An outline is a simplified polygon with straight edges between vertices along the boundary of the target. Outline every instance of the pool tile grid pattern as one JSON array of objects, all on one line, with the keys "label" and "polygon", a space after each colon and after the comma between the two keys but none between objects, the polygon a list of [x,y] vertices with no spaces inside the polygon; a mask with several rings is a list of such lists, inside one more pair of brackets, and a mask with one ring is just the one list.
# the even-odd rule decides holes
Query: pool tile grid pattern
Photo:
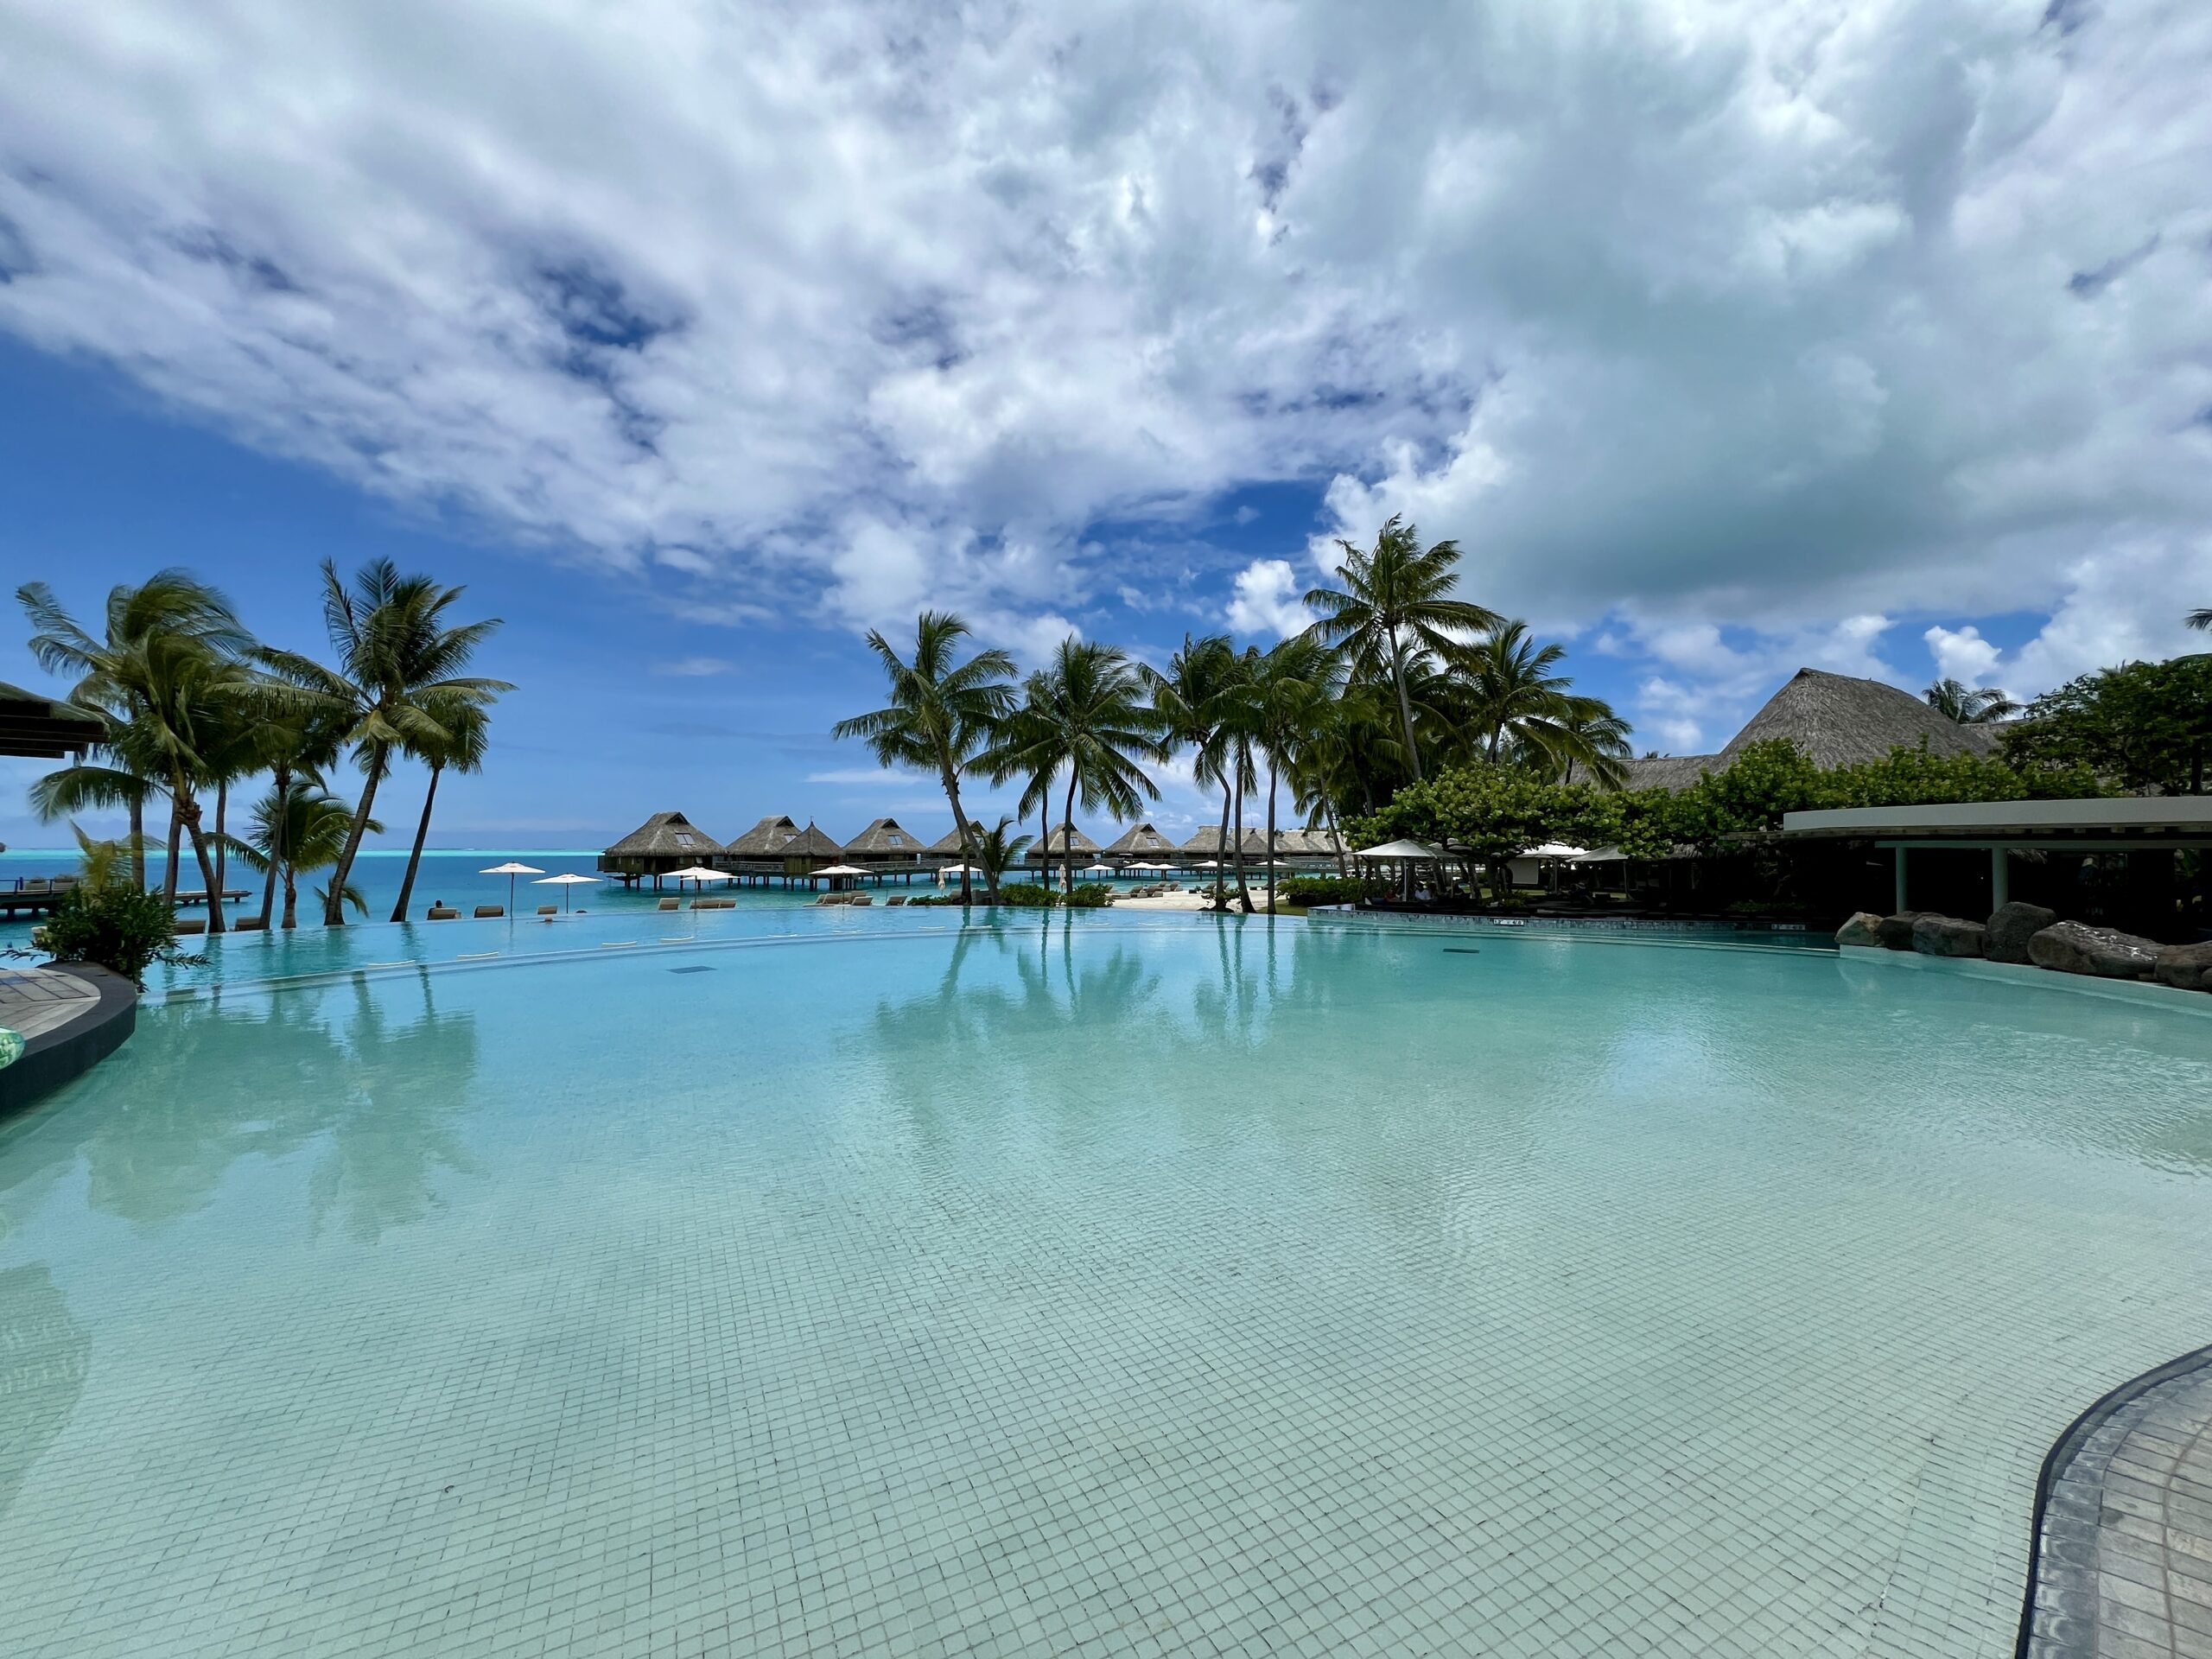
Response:
[{"label": "pool tile grid pattern", "polygon": [[2037,1580],[2027,1625],[2026,1659],[2212,1659],[2212,1349],[2092,1419],[2051,1480],[2037,1549]]}]

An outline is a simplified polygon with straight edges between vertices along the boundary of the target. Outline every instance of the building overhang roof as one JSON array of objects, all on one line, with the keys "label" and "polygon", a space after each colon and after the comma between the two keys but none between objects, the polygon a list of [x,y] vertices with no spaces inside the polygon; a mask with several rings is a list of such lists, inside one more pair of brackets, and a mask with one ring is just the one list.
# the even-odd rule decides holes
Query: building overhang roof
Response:
[{"label": "building overhang roof", "polygon": [[2007,847],[2070,847],[2081,850],[2116,850],[2132,847],[2212,845],[2212,796],[2166,796],[2084,799],[2025,800],[1827,810],[1785,813],[1781,835],[1789,839],[1851,839],[1975,848]]}]

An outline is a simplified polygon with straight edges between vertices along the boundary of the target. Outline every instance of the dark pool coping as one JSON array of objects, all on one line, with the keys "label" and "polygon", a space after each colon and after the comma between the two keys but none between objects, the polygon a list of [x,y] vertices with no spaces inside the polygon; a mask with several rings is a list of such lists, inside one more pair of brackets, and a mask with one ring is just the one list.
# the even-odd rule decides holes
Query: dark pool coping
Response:
[{"label": "dark pool coping", "polygon": [[[2106,1515],[2102,1498],[2113,1458],[2132,1429],[2131,1411],[2160,1390],[2212,1376],[2212,1345],[2182,1355],[2117,1386],[2087,1408],[2055,1441],[2039,1471],[2032,1513],[2028,1572],[2015,1650],[2016,1659],[2094,1659],[2107,1613],[2099,1587],[2100,1548]],[[2212,1399],[2207,1399],[2197,1428],[2212,1427]]]},{"label": "dark pool coping", "polygon": [[42,965],[42,970],[69,975],[93,987],[99,996],[92,1008],[58,1027],[29,1039],[24,1054],[12,1065],[0,1068],[0,1117],[21,1111],[88,1071],[118,1048],[134,1031],[140,993],[128,979],[92,964],[54,963]]}]

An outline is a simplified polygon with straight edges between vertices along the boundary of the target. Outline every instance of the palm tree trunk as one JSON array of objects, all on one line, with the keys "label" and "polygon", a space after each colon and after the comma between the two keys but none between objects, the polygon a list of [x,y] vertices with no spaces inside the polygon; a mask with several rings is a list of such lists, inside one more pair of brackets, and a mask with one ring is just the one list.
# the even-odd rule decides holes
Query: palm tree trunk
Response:
[{"label": "palm tree trunk", "polygon": [[1406,684],[1402,650],[1395,628],[1389,630],[1392,652],[1392,676],[1401,716],[1402,730],[1414,781],[1419,783],[1424,779],[1418,746],[1415,738],[1409,696]]},{"label": "palm tree trunk", "polygon": [[226,849],[224,838],[226,831],[227,778],[219,779],[215,825],[216,836],[214,873],[217,889],[220,890],[226,883]]},{"label": "palm tree trunk", "polygon": [[1267,828],[1268,854],[1268,879],[1269,883],[1271,914],[1274,911],[1277,877],[1275,869],[1277,766],[1272,753],[1270,757]]},{"label": "palm tree trunk", "polygon": [[404,922],[431,818],[436,790],[442,770],[441,765],[431,766],[424,804],[395,908],[390,918],[393,922]]},{"label": "palm tree trunk", "polygon": [[170,814],[167,834],[163,896],[165,903],[173,910],[175,903],[182,839],[182,827],[178,798],[173,791],[170,800]]},{"label": "palm tree trunk", "polygon": [[143,794],[142,791],[131,794],[128,804],[131,868],[135,885],[142,893],[145,890],[146,864],[143,846]]},{"label": "palm tree trunk", "polygon": [[286,854],[283,840],[290,780],[289,766],[280,764],[272,769],[272,786],[279,810],[272,823],[261,917],[264,930],[274,925],[275,918],[275,898],[279,869]]},{"label": "palm tree trunk", "polygon": [[1079,779],[1079,769],[1071,763],[1070,781],[1065,795],[1064,818],[1065,830],[1063,883],[1063,894],[1071,896],[1074,853],[1071,816],[1073,801]]},{"label": "palm tree trunk", "polygon": [[1347,854],[1344,843],[1340,827],[1332,802],[1325,798],[1324,805],[1325,817],[1336,849],[1336,855],[1341,879],[1350,880]]},{"label": "palm tree trunk", "polygon": [[287,931],[295,929],[296,925],[297,899],[296,872],[288,860],[283,865],[283,880],[284,904],[281,927]]},{"label": "palm tree trunk", "polygon": [[1242,912],[1248,915],[1255,913],[1243,869],[1243,822],[1242,813],[1243,793],[1243,782],[1246,757],[1240,748],[1236,763],[1234,825],[1234,844],[1232,861]]},{"label": "palm tree trunk", "polygon": [[1230,851],[1229,841],[1232,807],[1231,782],[1225,772],[1223,778],[1224,794],[1222,816],[1217,837],[1217,868],[1213,883],[1216,902],[1223,908],[1226,907],[1226,877],[1223,873],[1223,867]]},{"label": "palm tree trunk", "polygon": [[208,914],[206,931],[210,937],[226,931],[221,896],[207,839],[200,828],[200,810],[196,801],[187,794],[181,804],[180,815],[192,846],[207,890]]},{"label": "palm tree trunk", "polygon": [[[963,907],[972,903],[969,867],[974,858],[974,837],[960,799],[956,772],[950,766],[941,766],[942,780],[955,821],[957,837],[960,848],[961,874],[961,898]],[[991,902],[996,903],[996,882],[995,874],[987,870],[987,884]]]},{"label": "palm tree trunk", "polygon": [[361,794],[339,861],[334,870],[327,893],[324,919],[325,926],[343,926],[344,891],[350,880],[350,871],[365,833],[365,827],[372,814],[375,793],[385,766],[389,748],[378,743],[372,750]]}]

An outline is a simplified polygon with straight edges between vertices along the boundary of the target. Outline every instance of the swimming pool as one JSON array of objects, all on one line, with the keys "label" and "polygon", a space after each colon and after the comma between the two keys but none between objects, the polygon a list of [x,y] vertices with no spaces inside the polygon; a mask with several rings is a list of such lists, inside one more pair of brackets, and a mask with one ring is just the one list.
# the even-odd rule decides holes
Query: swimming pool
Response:
[{"label": "swimming pool", "polygon": [[150,1006],[127,1048],[35,1115],[0,1127],[0,1599],[22,1652],[1386,1652],[1999,1655],[2011,1651],[2037,1463],[2067,1421],[2107,1386],[2204,1341],[2212,1280],[2212,1020],[2032,988],[1899,972],[1823,950],[1361,931],[1186,916],[1085,916],[963,930],[942,912],[899,920],[824,912],[794,930],[560,953],[313,974]]}]

